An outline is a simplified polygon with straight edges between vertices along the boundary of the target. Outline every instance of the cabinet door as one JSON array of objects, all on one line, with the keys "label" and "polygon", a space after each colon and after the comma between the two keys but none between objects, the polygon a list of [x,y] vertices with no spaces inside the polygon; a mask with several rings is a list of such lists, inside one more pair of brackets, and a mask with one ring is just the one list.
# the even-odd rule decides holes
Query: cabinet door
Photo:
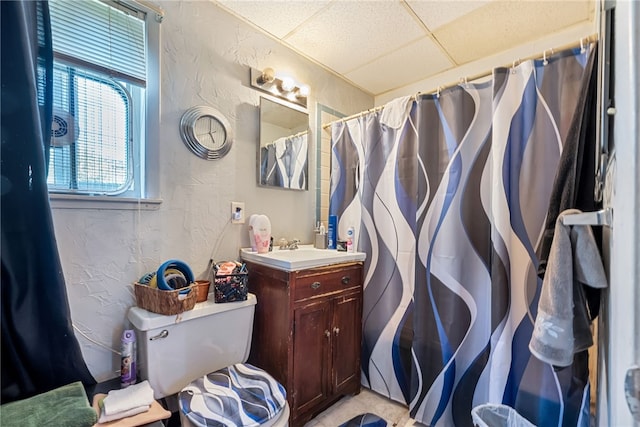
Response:
[{"label": "cabinet door", "polygon": [[293,371],[293,412],[297,414],[302,413],[325,400],[329,392],[326,379],[328,375],[330,356],[329,347],[331,336],[331,318],[330,313],[331,301],[324,300],[302,306],[294,310],[295,322],[294,326]]},{"label": "cabinet door", "polygon": [[361,328],[362,294],[359,292],[335,298],[333,303],[332,338],[333,342],[332,355],[332,393],[338,394],[358,392],[360,381]]}]

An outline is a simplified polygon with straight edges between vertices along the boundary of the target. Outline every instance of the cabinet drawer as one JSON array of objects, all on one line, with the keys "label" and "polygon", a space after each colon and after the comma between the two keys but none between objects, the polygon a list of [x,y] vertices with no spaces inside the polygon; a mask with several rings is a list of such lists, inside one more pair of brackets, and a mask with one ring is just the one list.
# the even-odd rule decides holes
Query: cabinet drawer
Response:
[{"label": "cabinet drawer", "polygon": [[318,274],[304,275],[296,279],[293,289],[294,300],[296,301],[356,287],[361,285],[361,269],[358,265],[353,267],[345,268],[333,271],[323,272]]}]

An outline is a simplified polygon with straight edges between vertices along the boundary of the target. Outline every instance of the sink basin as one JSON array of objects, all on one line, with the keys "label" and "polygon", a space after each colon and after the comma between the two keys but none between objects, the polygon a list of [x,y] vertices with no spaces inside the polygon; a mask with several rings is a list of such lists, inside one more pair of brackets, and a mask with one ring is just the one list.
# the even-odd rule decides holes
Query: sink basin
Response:
[{"label": "sink basin", "polygon": [[271,252],[265,253],[258,253],[248,248],[242,248],[240,255],[243,260],[270,267],[286,271],[295,271],[303,269],[319,267],[346,262],[364,261],[367,255],[362,252],[348,252],[326,249],[317,249],[310,245],[300,245],[298,249],[293,250],[283,249],[275,249]]}]

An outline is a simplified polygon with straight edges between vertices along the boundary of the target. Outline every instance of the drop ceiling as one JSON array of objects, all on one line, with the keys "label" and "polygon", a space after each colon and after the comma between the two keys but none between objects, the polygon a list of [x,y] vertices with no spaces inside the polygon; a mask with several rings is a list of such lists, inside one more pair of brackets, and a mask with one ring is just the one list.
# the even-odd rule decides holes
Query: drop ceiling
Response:
[{"label": "drop ceiling", "polygon": [[215,0],[223,8],[279,40],[283,44],[328,69],[375,96],[428,78],[454,68],[507,50],[547,35],[594,20],[596,0],[471,0],[315,0],[289,1]]}]

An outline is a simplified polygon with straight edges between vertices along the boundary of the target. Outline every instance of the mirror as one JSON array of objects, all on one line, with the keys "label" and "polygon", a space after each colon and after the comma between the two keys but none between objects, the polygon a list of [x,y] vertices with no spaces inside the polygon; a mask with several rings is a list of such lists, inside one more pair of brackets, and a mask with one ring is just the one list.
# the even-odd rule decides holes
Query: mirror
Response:
[{"label": "mirror", "polygon": [[316,204],[316,221],[324,224],[328,224],[329,199],[330,187],[331,157],[331,130],[330,123],[345,117],[346,115],[328,106],[318,103],[316,105],[317,128],[315,133],[316,139],[316,147],[317,151],[316,156],[317,169]]},{"label": "mirror", "polygon": [[293,106],[289,106],[261,96],[260,105],[260,138],[258,170],[258,181],[261,186],[275,187],[287,189],[302,190],[308,190],[308,157],[309,123],[307,111]]}]

